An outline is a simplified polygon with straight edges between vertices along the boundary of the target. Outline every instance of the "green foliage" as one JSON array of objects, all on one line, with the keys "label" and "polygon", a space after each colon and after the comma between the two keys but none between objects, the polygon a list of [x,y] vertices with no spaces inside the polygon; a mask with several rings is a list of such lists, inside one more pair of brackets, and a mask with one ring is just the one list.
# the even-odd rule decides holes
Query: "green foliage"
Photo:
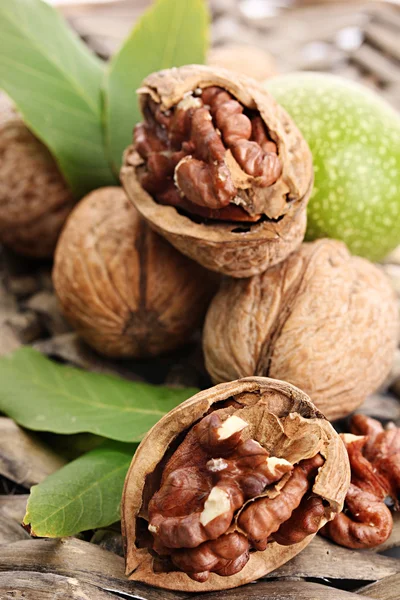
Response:
[{"label": "green foliage", "polygon": [[205,0],[159,0],[145,13],[106,70],[100,60],[96,58],[68,26],[56,10],[42,0],[0,0],[0,86],[13,100],[28,126],[49,149],[57,161],[62,172],[78,199],[88,192],[96,188],[117,183],[123,150],[132,140],[132,129],[140,117],[135,92],[144,77],[153,71],[189,63],[201,63],[205,60],[208,38],[208,13]]},{"label": "green foliage", "polygon": [[31,535],[42,537],[60,537],[73,535],[82,531],[107,526],[119,520],[120,516],[119,508],[125,476],[137,445],[106,442],[101,446],[68,464],[39,484],[32,488],[23,524],[30,526]]},{"label": "green foliage", "polygon": [[93,373],[55,363],[31,348],[26,347],[0,359],[0,410],[27,429],[66,434],[88,431],[120,442],[88,436],[82,438],[65,436],[65,443],[56,436],[46,433],[47,441],[52,438],[52,446],[58,448],[69,447],[72,456],[76,450],[95,447],[50,476],[43,482],[32,488],[24,523],[30,526],[32,535],[40,537],[59,537],[71,535],[90,529],[107,526],[119,519],[119,505],[125,476],[137,444],[121,442],[139,442],[151,427],[168,411],[198,391],[194,389],[177,389],[132,382],[116,377]]},{"label": "green foliage", "polygon": [[138,442],[163,415],[199,390],[193,389],[176,389],[142,383],[131,382],[118,377],[94,373],[57,364],[31,348],[26,347],[0,359],[0,410],[24,427],[34,430],[65,434],[88,432],[123,442]]},{"label": "green foliage", "polygon": [[103,76],[103,65],[71,30],[57,11],[41,0],[0,0],[0,85],[14,101],[28,126],[47,146],[57,161],[65,177],[78,199],[90,190],[100,186],[116,183],[105,155],[101,117],[101,87]]}]

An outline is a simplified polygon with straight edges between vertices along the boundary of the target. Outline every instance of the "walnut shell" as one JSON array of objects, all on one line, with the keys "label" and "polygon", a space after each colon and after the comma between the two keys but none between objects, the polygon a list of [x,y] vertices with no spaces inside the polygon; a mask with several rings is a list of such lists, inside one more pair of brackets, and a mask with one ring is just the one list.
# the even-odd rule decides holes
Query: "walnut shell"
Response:
[{"label": "walnut shell", "polygon": [[264,81],[268,78],[277,74],[277,69],[274,57],[270,53],[259,47],[246,44],[239,44],[233,43],[212,48],[208,54],[207,64],[213,67],[220,67],[234,71],[253,78],[258,81]]},{"label": "walnut shell", "polygon": [[[153,229],[162,235],[180,251],[209,269],[235,277],[247,277],[263,271],[286,258],[303,240],[306,224],[306,207],[312,188],[313,180],[312,159],[310,151],[303,137],[288,115],[256,81],[228,70],[194,65],[154,73],[147,77],[139,91],[139,95],[142,111],[146,114],[148,103],[155,100],[165,112],[176,106],[188,94],[196,90],[217,86],[227,91],[248,110],[260,114],[272,140],[276,145],[282,172],[265,193],[267,207],[263,207],[262,216],[258,222],[236,222],[194,219],[176,208],[158,203],[140,184],[139,179],[145,163],[133,146],[127,149],[121,173],[121,179],[128,196]],[[239,191],[235,201],[239,203],[239,196],[260,194],[260,187],[240,169],[227,150],[225,164]]]},{"label": "walnut shell", "polygon": [[30,132],[8,98],[4,94],[0,94],[0,241],[20,254],[35,257],[48,257],[52,256],[60,231],[75,203],[72,193],[63,178],[54,160],[44,145]]},{"label": "walnut shell", "polygon": [[200,325],[214,289],[214,283],[202,268],[177,252],[174,248],[153,232],[139,216],[120,187],[106,187],[92,192],[81,201],[72,212],[61,235],[56,249],[53,273],[53,281],[59,301],[66,317],[86,342],[101,354],[113,357],[135,357],[154,356],[188,342],[195,328]]},{"label": "walnut shell", "polygon": [[[350,470],[346,450],[337,433],[301,390],[287,383],[266,378],[252,377],[242,380],[221,384],[197,394],[168,413],[152,428],[140,445],[133,459],[125,481],[122,505],[122,524],[126,553],[126,574],[131,579],[167,589],[189,591],[206,591],[232,588],[252,581],[272,571],[300,552],[312,540],[313,534],[307,537],[301,542],[286,547],[270,541],[264,551],[251,552],[249,560],[244,568],[234,575],[222,576],[212,573],[206,582],[194,581],[181,571],[158,572],[154,570],[154,554],[143,543],[142,535],[147,528],[149,500],[156,490],[165,466],[165,459],[183,442],[183,436],[201,419],[211,411],[218,410],[220,414],[242,416],[250,426],[249,435],[269,451],[294,463],[301,459],[320,453],[325,460],[314,481],[312,492],[324,500],[325,513],[320,523],[320,527],[342,510],[344,500],[350,481]],[[280,493],[282,487],[278,487],[275,496]]]},{"label": "walnut shell", "polygon": [[211,304],[206,320],[203,339],[206,367],[214,382],[219,382],[252,375],[261,375],[284,379],[304,390],[328,419],[343,417],[358,407],[384,380],[392,365],[396,344],[398,315],[394,294],[386,277],[376,266],[361,258],[352,256],[343,243],[331,240],[320,240],[312,243],[305,243],[283,263],[274,267],[264,274],[242,281],[225,281]]}]

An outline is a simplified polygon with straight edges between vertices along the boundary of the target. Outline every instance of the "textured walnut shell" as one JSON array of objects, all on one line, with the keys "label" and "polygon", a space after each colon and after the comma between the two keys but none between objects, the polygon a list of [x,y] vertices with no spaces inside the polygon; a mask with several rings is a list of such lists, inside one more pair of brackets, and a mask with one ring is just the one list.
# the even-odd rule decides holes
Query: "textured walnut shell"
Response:
[{"label": "textured walnut shell", "polygon": [[[259,377],[251,377],[242,380],[221,384],[197,394],[164,416],[150,431],[140,445],[133,459],[126,478],[122,504],[122,524],[126,553],[126,574],[131,579],[167,589],[190,591],[206,591],[233,588],[250,582],[274,570],[300,552],[312,540],[313,534],[293,546],[281,546],[274,542],[268,544],[265,551],[251,552],[249,561],[240,573],[225,578],[212,573],[208,581],[201,583],[192,580],[185,573],[178,571],[160,573],[153,570],[153,557],[147,549],[136,544],[141,530],[137,525],[146,518],[151,484],[151,473],[157,480],[157,470],[166,453],[179,444],[177,437],[186,431],[211,410],[221,407],[223,401],[234,400],[245,410],[253,406],[253,421],[249,421],[249,413],[246,413],[246,420],[251,423],[251,435],[269,450],[280,447],[280,455],[294,462],[305,456],[312,456],[319,452],[326,459],[313,484],[313,492],[325,499],[326,517],[322,520],[321,525],[341,511],[350,480],[350,472],[347,454],[341,439],[330,424],[314,406],[306,394],[299,389],[285,382]],[[230,414],[237,409],[227,407],[226,412]]]},{"label": "textured walnut shell", "polygon": [[71,214],[61,235],[56,249],[53,280],[59,301],[66,317],[86,342],[102,354],[115,357],[140,357],[156,355],[188,342],[193,331],[201,322],[214,289],[214,284],[202,268],[179,253],[149,228],[126,197],[121,187],[106,187],[93,192],[84,198]]},{"label": "textured walnut shell", "polygon": [[306,207],[312,188],[313,180],[312,159],[310,151],[303,137],[288,115],[256,81],[228,70],[194,65],[154,73],[147,77],[138,93],[142,110],[150,97],[160,103],[165,110],[177,104],[185,94],[197,88],[218,86],[226,90],[244,106],[259,112],[278,148],[278,154],[282,164],[282,173],[271,187],[271,201],[265,218],[256,223],[203,222],[199,223],[180,213],[173,207],[158,204],[141,186],[137,177],[137,170],[144,162],[132,146],[125,153],[125,160],[121,172],[121,179],[128,196],[151,227],[162,235],[180,251],[209,269],[235,277],[247,277],[261,272],[286,258],[303,240],[306,224]]},{"label": "textured walnut shell", "polygon": [[277,74],[277,69],[275,60],[273,56],[262,48],[245,44],[237,44],[233,43],[215,47],[210,50],[207,61],[208,65],[215,67],[220,67],[240,73],[253,78],[258,81],[264,81],[268,78]]},{"label": "textured walnut shell", "polygon": [[35,257],[48,257],[52,256],[61,228],[74,205],[74,199],[55,162],[45,146],[29,131],[7,97],[1,93],[0,98],[0,241],[20,254]]},{"label": "textured walnut shell", "polygon": [[333,419],[347,415],[361,404],[367,395],[374,391],[385,378],[392,364],[397,340],[398,314],[394,294],[386,277],[376,266],[361,258],[351,256],[344,244],[331,240],[322,240],[311,243],[306,243],[283,263],[274,267],[264,274],[242,281],[225,281],[210,306],[204,330],[204,347],[206,367],[215,383],[252,375],[270,376],[288,381],[304,390],[327,418]]}]

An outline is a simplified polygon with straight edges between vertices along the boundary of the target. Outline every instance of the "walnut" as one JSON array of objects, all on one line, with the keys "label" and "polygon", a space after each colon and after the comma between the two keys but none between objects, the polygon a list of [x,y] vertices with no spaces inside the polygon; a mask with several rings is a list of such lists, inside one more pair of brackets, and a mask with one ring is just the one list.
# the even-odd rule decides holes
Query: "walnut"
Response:
[{"label": "walnut", "polygon": [[154,73],[145,79],[139,93],[144,122],[135,126],[134,145],[126,150],[121,178],[128,195],[150,226],[165,237],[179,250],[209,269],[237,277],[246,277],[260,272],[281,261],[302,242],[306,223],[306,207],[313,183],[312,159],[308,146],[289,116],[256,81],[224,69],[193,65]]},{"label": "walnut", "polygon": [[372,466],[374,473],[379,475],[384,492],[384,496],[389,495],[397,509],[399,509],[400,491],[400,429],[393,422],[389,422],[384,429],[380,422],[376,420],[361,414],[353,415],[351,423],[351,430],[353,434],[362,435],[366,441],[364,451],[366,459]]},{"label": "walnut", "polygon": [[258,81],[263,81],[277,74],[277,69],[274,57],[262,48],[245,44],[235,44],[233,43],[215,47],[210,50],[207,61],[208,65],[215,67],[220,67],[234,71],[253,78]]},{"label": "walnut", "polygon": [[[351,434],[341,434],[348,453],[351,470],[351,484],[346,496],[344,511],[336,515],[334,519],[325,525],[321,533],[343,546],[350,548],[372,548],[378,546],[387,540],[392,532],[393,524],[393,519],[389,509],[384,502],[385,498],[390,497],[395,507],[398,508],[400,477],[400,429],[390,422],[385,430],[379,421],[357,413],[351,420]],[[355,435],[360,432],[364,435]]]},{"label": "walnut", "polygon": [[393,521],[390,511],[386,505],[374,495],[351,484],[346,496],[345,511],[337,515],[335,519],[324,527],[322,534],[336,542],[338,544],[351,549],[359,549],[372,548],[381,544],[388,539],[392,531]]},{"label": "walnut", "polygon": [[194,330],[201,322],[214,289],[214,282],[202,268],[179,253],[149,228],[126,197],[122,189],[117,187],[106,187],[93,192],[83,199],[71,214],[62,233],[56,250],[53,280],[56,292],[66,317],[86,342],[101,354],[113,357],[138,357],[153,356],[173,349],[189,341]]},{"label": "walnut", "polygon": [[122,524],[126,547],[126,572],[130,579],[169,589],[188,591],[204,591],[232,588],[252,581],[273,570],[294,556],[308,544],[319,529],[341,511],[350,480],[348,457],[343,443],[333,428],[302,391],[287,383],[266,378],[251,377],[202,391],[167,414],[153,427],[137,450],[126,478],[122,507]]},{"label": "walnut", "polygon": [[30,132],[8,98],[4,94],[0,94],[0,241],[22,255],[37,257],[48,257],[52,256],[61,228],[74,205],[74,199],[55,162],[45,146]]},{"label": "walnut", "polygon": [[225,280],[210,306],[205,323],[203,342],[207,370],[215,383],[253,375],[269,376],[287,381],[302,388],[328,419],[334,419],[348,414],[360,405],[368,394],[372,392],[383,382],[391,367],[397,342],[398,313],[394,294],[384,274],[375,266],[364,259],[351,256],[343,243],[331,240],[320,240],[304,244],[284,262],[262,274],[246,280]]}]

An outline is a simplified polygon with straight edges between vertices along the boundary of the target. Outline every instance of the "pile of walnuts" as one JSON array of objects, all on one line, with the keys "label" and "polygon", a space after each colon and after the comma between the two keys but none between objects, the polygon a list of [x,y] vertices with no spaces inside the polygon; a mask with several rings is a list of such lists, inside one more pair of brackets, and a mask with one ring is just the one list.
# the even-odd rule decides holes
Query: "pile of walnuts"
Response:
[{"label": "pile of walnuts", "polygon": [[[135,127],[133,143],[125,152],[121,176],[123,187],[102,188],[86,196],[72,211],[62,231],[55,254],[53,281],[64,314],[84,340],[98,352],[116,358],[154,357],[185,345],[202,325],[205,366],[215,385],[169,413],[150,431],[134,457],[126,482],[123,503],[123,525],[127,551],[127,573],[132,579],[175,590],[202,591],[235,587],[266,574],[299,552],[318,531],[351,549],[381,544],[391,532],[392,516],[384,501],[389,496],[397,508],[400,485],[400,438],[396,427],[384,430],[378,422],[354,416],[350,433],[340,438],[327,420],[349,415],[383,382],[391,366],[397,342],[398,311],[394,293],[380,269],[362,258],[351,256],[344,244],[329,239],[304,244],[307,203],[313,188],[312,156],[305,140],[289,116],[256,80],[219,68],[192,65],[149,75],[138,92],[144,120]],[[0,189],[0,238],[10,246],[41,257],[49,253],[74,202],[55,165],[32,136],[16,121],[4,128],[9,144],[0,146],[12,190]],[[13,180],[13,148],[23,141],[31,185]],[[52,209],[45,219],[32,195],[39,184],[51,193]],[[5,216],[11,195],[19,216],[18,227],[10,227]],[[46,162],[46,175],[37,182],[36,166]]]},{"label": "pile of walnuts", "polygon": [[[381,384],[390,369],[396,345],[397,308],[393,291],[381,271],[366,260],[351,256],[344,245],[331,239],[302,244],[306,220],[306,207],[313,183],[312,157],[305,141],[289,116],[256,81],[219,68],[189,66],[149,75],[138,92],[144,120],[135,127],[133,145],[127,149],[121,175],[124,188],[103,188],[83,199],[70,216],[60,238],[56,252],[53,277],[55,288],[65,315],[81,335],[98,352],[118,358],[156,356],[184,345],[202,323],[208,307],[203,336],[205,366],[215,384],[254,375],[281,379],[302,388],[330,420],[347,415]],[[217,284],[221,274],[225,276],[217,293]]]},{"label": "pile of walnuts", "polygon": [[[135,129],[133,144],[126,152],[121,178],[129,198],[148,224],[181,252],[208,269],[225,275],[207,313],[203,333],[205,365],[216,386],[177,408],[149,433],[133,460],[125,485],[123,521],[127,546],[127,574],[133,579],[172,589],[200,591],[233,587],[246,583],[282,564],[308,543],[319,529],[338,543],[355,549],[380,545],[391,534],[392,516],[383,500],[390,496],[397,507],[399,489],[400,447],[397,427],[385,430],[376,422],[354,416],[352,430],[364,435],[347,434],[328,449],[312,442],[313,433],[300,427],[298,406],[284,410],[274,387],[278,379],[299,386],[330,420],[348,415],[383,382],[391,367],[397,343],[398,309],[393,290],[382,272],[372,263],[351,255],[342,243],[329,239],[303,244],[307,201],[312,189],[313,177],[310,153],[299,131],[284,111],[253,81],[223,70],[192,66],[152,74],[138,91],[144,119]],[[289,439],[288,422],[299,451],[304,435],[309,441],[306,452],[293,456],[281,447],[275,431]],[[163,427],[164,433],[153,452],[151,447]],[[245,386],[243,395],[232,392],[238,384]],[[332,503],[332,493],[346,492]],[[297,392],[280,389],[294,399]],[[340,485],[335,476],[339,472],[344,478]]]},{"label": "pile of walnuts", "polygon": [[383,272],[366,260],[351,256],[343,243],[331,240],[303,243],[307,203],[313,184],[312,158],[307,144],[289,116],[256,81],[219,68],[189,66],[153,74],[146,78],[138,92],[144,120],[135,128],[133,145],[127,149],[121,177],[127,195],[147,223],[180,251],[206,268],[226,275],[208,310],[203,333],[203,345],[206,368],[215,384],[255,375],[285,380],[303,389],[329,419],[345,416],[359,406],[384,380],[391,366],[397,342],[398,312],[394,293]]}]

